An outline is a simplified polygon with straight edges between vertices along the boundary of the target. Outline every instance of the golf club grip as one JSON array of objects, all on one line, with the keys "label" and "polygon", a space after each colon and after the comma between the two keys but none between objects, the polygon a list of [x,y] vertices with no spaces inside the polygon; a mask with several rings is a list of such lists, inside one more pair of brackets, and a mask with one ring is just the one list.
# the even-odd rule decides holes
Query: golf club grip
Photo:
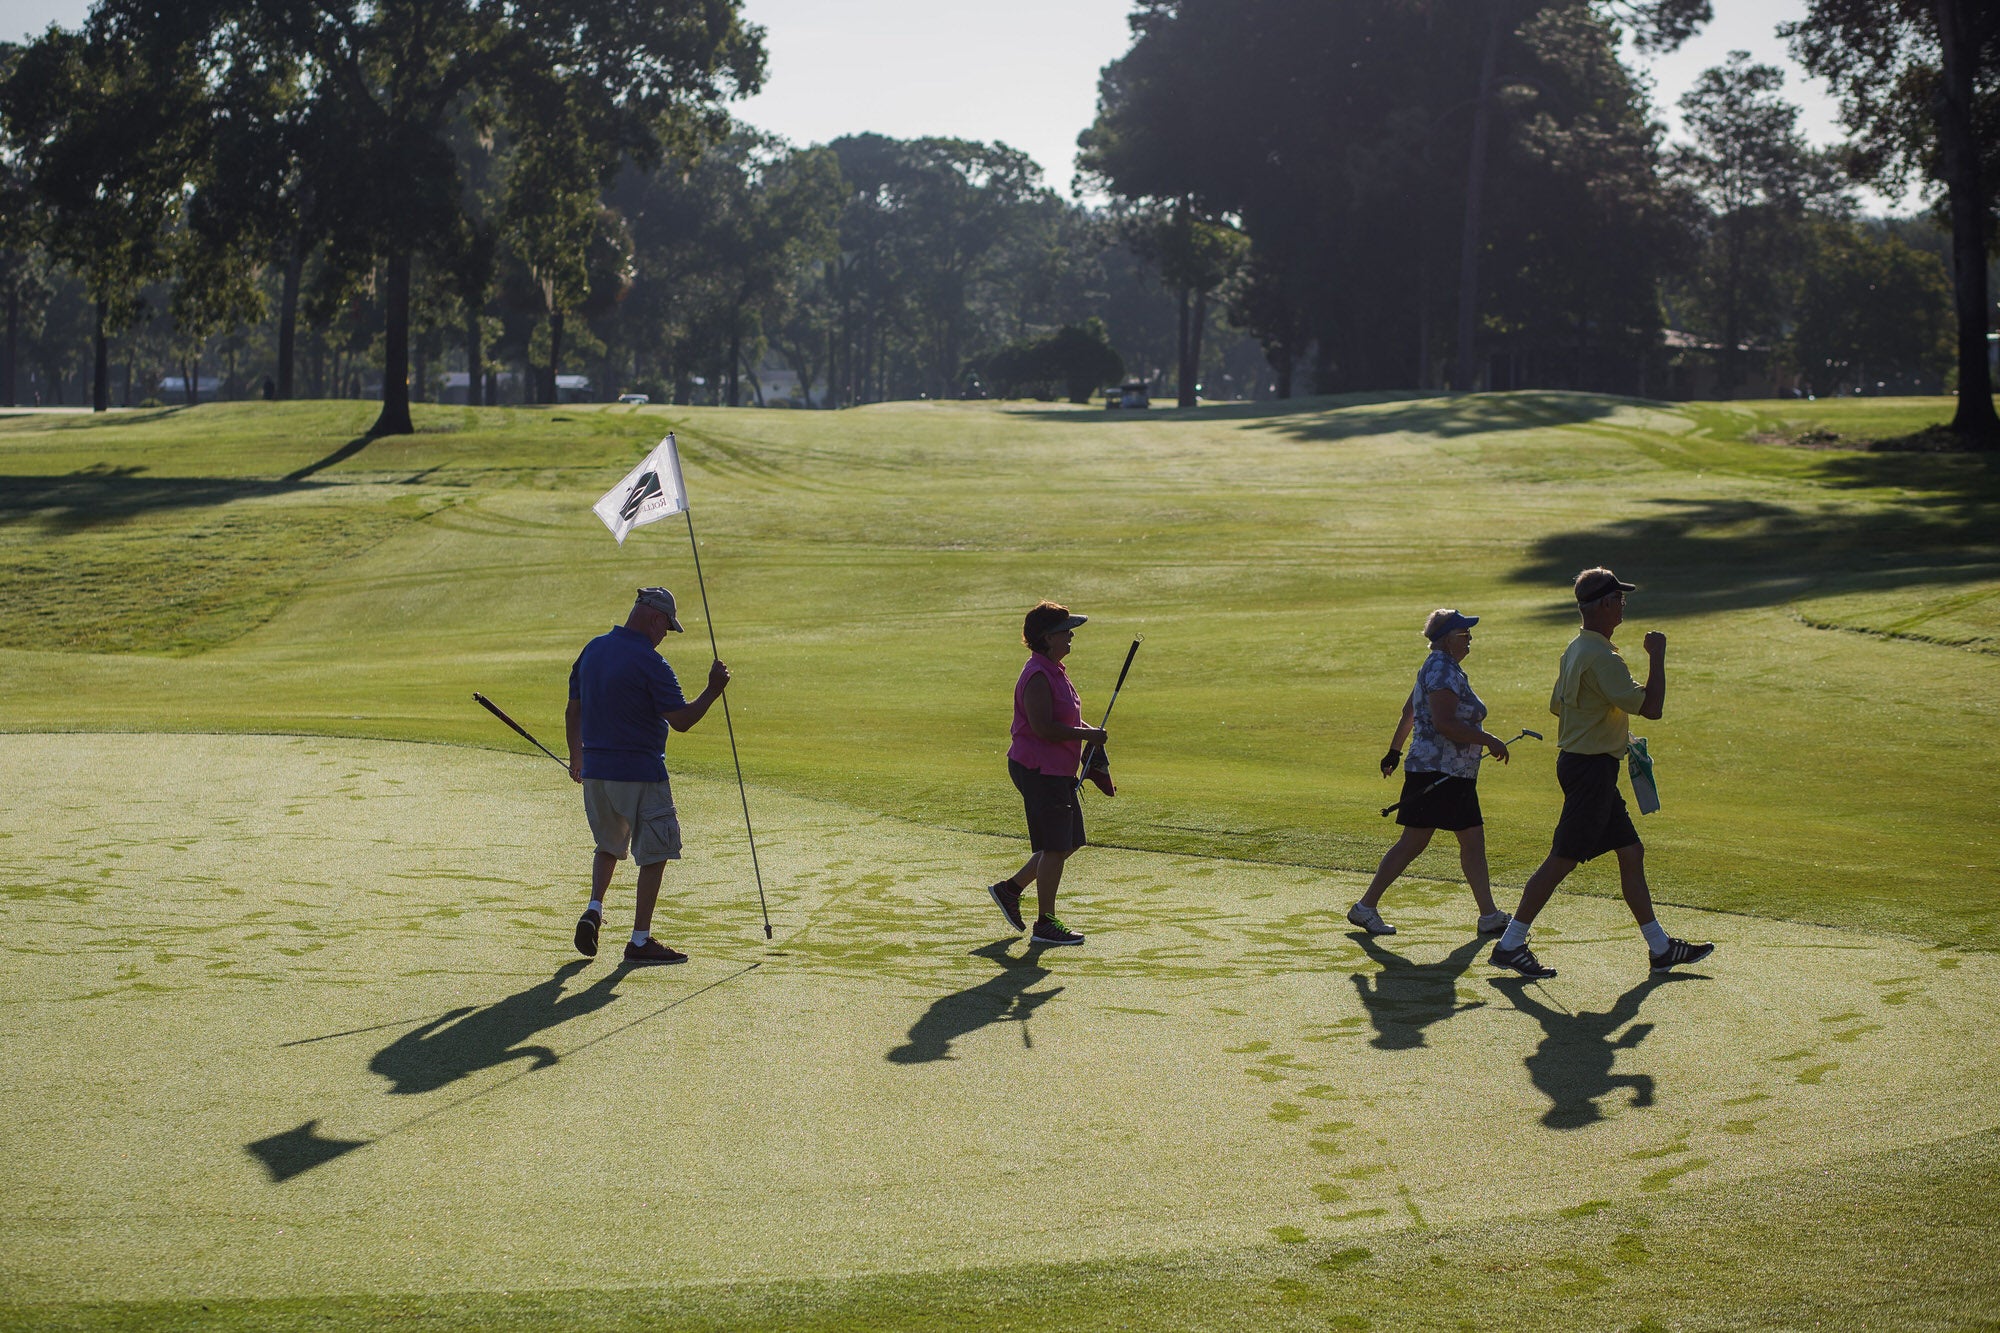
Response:
[{"label": "golf club grip", "polygon": [[555,761],[567,768],[567,764],[550,751],[496,705],[479,693],[474,691],[473,696],[475,700],[517,733]]}]

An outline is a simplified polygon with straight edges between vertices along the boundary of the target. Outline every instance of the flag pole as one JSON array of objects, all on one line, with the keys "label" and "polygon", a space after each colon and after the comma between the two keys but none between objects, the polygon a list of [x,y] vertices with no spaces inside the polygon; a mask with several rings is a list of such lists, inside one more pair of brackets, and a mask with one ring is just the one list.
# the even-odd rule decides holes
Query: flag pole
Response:
[{"label": "flag pole", "polygon": [[[766,940],[772,939],[772,932],[747,800],[739,756],[733,732],[733,725],[725,690],[722,701],[733,760],[737,778],[758,892]],[[691,505],[682,510],[686,518],[695,567],[714,659],[719,661],[719,653],[700,564],[698,548],[692,521]]]}]

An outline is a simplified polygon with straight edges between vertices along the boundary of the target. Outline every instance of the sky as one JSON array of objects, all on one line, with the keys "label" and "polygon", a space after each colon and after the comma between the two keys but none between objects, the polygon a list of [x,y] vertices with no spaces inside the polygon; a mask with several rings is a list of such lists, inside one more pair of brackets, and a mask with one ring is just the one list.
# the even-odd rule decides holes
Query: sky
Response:
[{"label": "sky", "polygon": [[[745,15],[766,29],[767,90],[735,106],[739,118],[803,145],[868,130],[899,138],[934,135],[1004,142],[1040,162],[1046,183],[1065,194],[1071,190],[1076,136],[1094,117],[1098,73],[1128,46],[1127,0],[845,0],[744,0]],[[1774,32],[1778,23],[1803,16],[1804,0],[1714,0],[1715,18],[1701,33],[1673,55],[1631,61],[1650,78],[1660,117],[1677,133],[1679,118],[1675,103],[1700,74],[1739,48],[1786,71],[1786,95],[1802,108],[1800,127],[1810,141],[1823,145],[1840,140],[1836,108],[1824,86],[1805,77]],[[89,9],[88,0],[0,0],[0,38],[23,38],[55,22],[74,27]],[[1865,209],[1909,211],[1917,203],[1862,195]]]}]

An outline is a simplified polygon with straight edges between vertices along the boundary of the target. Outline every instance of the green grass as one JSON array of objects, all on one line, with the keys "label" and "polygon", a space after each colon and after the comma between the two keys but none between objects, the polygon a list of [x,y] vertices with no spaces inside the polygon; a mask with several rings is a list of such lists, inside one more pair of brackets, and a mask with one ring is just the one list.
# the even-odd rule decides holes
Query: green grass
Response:
[{"label": "green grass", "polygon": [[[2000,700],[2000,478],[1991,459],[1780,446],[1807,429],[1859,440],[1905,434],[1949,413],[1944,400],[1684,405],[1528,393],[1464,399],[1339,399],[1142,414],[927,404],[823,414],[664,409],[419,410],[417,437],[366,441],[366,404],[260,405],[0,420],[0,742],[22,785],[0,822],[0,906],[11,1031],[0,1325],[46,1327],[1518,1327],[1527,1310],[1592,1328],[1993,1327],[1997,1094],[1985,1017],[2000,994],[2000,779],[1980,757]],[[1457,958],[1465,904],[1442,846],[1389,901],[1406,929],[1386,954],[1353,942],[1339,916],[1389,839],[1375,767],[1438,604],[1483,616],[1467,667],[1500,729],[1541,728],[1573,571],[1602,560],[1641,585],[1620,641],[1663,628],[1672,644],[1667,717],[1648,725],[1667,809],[1643,823],[1667,924],[1724,941],[1709,983],[1642,992],[1613,875],[1584,869],[1537,928],[1561,1011]],[[708,649],[678,522],[612,542],[587,507],[669,427],[680,434],[779,936],[767,951],[753,926],[726,739],[712,724],[670,743],[691,840],[665,920],[698,959],[683,975],[560,972],[582,842],[570,787],[469,700],[477,688],[554,744],[568,662],[646,583],[667,582],[695,612],[668,655],[691,677]],[[1092,944],[1058,959],[995,952],[976,890],[1018,856],[1018,807],[999,770],[1022,610],[1046,595],[1091,614],[1071,666],[1094,713],[1131,635],[1147,636],[1113,726],[1121,796],[1101,803],[1064,903]],[[1481,784],[1496,878],[1516,886],[1542,854],[1557,801],[1549,751],[1528,743]],[[472,1009],[443,1085],[412,1079],[393,1022]],[[312,1120],[318,1135],[370,1145],[277,1182],[244,1149]],[[634,1125],[660,1126],[635,1210],[623,1142]],[[1634,1103],[1628,1070],[1658,1080],[1652,1105]]]}]

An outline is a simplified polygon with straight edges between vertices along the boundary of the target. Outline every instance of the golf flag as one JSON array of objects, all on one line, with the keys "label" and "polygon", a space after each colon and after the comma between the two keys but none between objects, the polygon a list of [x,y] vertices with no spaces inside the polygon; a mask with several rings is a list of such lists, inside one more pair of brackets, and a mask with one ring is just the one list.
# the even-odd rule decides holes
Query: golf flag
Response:
[{"label": "golf flag", "polygon": [[593,506],[593,510],[621,545],[631,529],[683,512],[687,509],[687,498],[673,433],[669,433],[627,476]]}]

